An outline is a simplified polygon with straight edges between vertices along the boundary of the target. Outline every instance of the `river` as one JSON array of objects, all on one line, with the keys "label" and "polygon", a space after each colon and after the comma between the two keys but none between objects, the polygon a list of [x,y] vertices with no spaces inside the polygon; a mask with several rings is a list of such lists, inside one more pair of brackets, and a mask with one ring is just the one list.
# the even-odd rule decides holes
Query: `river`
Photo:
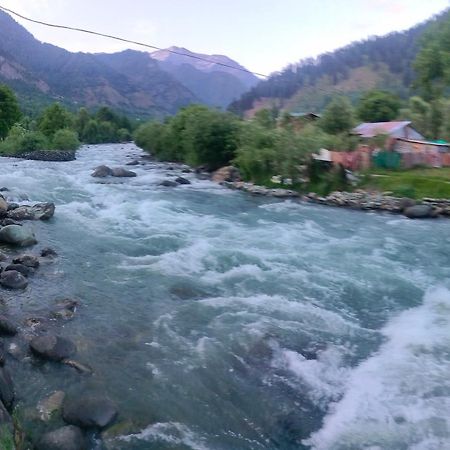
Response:
[{"label": "river", "polygon": [[[47,306],[57,298],[79,298],[82,304],[75,318],[61,329],[61,334],[74,340],[78,347],[77,360],[94,367],[94,376],[83,376],[67,366],[26,362],[16,366],[14,375],[19,399],[18,414],[29,434],[46,429],[32,414],[38,401],[58,389],[70,392],[92,388],[100,389],[118,404],[121,413],[115,435],[107,441],[108,449],[132,450],[155,449],[203,449],[438,450],[450,449],[450,235],[449,220],[412,221],[401,216],[361,212],[251,196],[187,175],[193,184],[176,188],[160,187],[158,182],[180,173],[153,161],[133,168],[139,176],[132,179],[94,179],[89,174],[98,165],[122,166],[142,152],[131,144],[83,147],[74,162],[56,163],[0,159],[0,184],[11,189],[11,198],[56,202],[56,215],[49,223],[32,223],[42,247],[51,245],[61,257],[34,277],[26,291],[7,298],[7,307],[19,316]],[[101,441],[93,439],[92,448],[103,449]]]}]

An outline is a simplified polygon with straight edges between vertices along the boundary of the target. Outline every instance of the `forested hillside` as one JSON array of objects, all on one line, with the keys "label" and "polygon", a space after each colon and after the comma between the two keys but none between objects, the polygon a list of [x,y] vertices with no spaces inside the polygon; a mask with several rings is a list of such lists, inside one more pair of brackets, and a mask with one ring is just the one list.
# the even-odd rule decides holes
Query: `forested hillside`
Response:
[{"label": "forested hillside", "polygon": [[397,32],[381,37],[375,37],[359,42],[354,43],[333,52],[324,54],[316,58],[306,59],[291,65],[257,85],[230,106],[231,111],[241,114],[265,107],[277,107],[292,111],[320,111],[337,94],[343,94],[354,100],[358,99],[364,91],[372,89],[385,89],[397,94],[402,98],[406,98],[413,92],[412,87],[415,75],[413,63],[418,53],[422,36],[427,30],[446,21],[450,16],[450,9],[432,19],[403,32]]}]

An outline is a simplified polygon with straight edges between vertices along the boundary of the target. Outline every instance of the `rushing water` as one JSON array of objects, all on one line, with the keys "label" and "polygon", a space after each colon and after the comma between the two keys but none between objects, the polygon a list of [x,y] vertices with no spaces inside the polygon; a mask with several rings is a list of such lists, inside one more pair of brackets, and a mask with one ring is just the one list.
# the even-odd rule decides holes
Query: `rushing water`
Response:
[{"label": "rushing water", "polygon": [[159,449],[215,449],[426,450],[450,449],[450,221],[413,221],[397,216],[358,212],[248,196],[191,176],[192,185],[166,189],[157,185],[162,180],[181,173],[163,164],[148,163],[135,168],[138,178],[102,180],[90,177],[91,169],[99,164],[122,165],[141,152],[134,147],[109,145],[81,149],[76,162],[54,163],[1,159],[0,184],[10,188],[13,199],[28,195],[32,201],[55,201],[56,216],[48,223],[32,223],[43,247],[51,244],[61,256],[55,264],[43,267],[25,292],[7,299],[8,307],[18,315],[41,309],[60,297],[78,297],[83,304],[75,318],[60,331],[78,344],[78,360],[95,368],[93,377],[83,377],[70,368],[54,364],[22,363],[15,368],[20,411],[26,428],[32,434],[45,429],[33,415],[36,403],[57,389],[73,392],[94,387],[104,391],[119,405],[121,415],[116,438],[108,440],[108,448],[124,450]]}]

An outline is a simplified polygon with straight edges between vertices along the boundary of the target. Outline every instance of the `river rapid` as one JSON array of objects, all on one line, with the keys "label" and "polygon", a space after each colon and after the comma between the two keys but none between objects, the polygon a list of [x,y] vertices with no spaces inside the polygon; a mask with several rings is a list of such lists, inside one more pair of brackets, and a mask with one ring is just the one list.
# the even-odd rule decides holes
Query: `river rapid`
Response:
[{"label": "river rapid", "polygon": [[9,188],[11,198],[55,202],[56,216],[48,222],[31,223],[40,242],[36,249],[51,245],[61,257],[33,278],[25,292],[6,297],[7,307],[19,316],[50,305],[56,298],[79,298],[82,304],[75,317],[59,331],[78,345],[77,360],[94,367],[94,376],[82,376],[71,368],[52,363],[38,364],[30,360],[15,367],[14,378],[19,398],[18,413],[28,434],[49,429],[33,415],[38,401],[57,390],[72,392],[93,388],[101,390],[117,403],[120,411],[119,422],[104,440],[92,438],[92,448],[130,450],[159,449],[203,449],[428,450],[450,450],[450,221],[446,220],[414,221],[395,215],[361,212],[251,196],[184,174],[193,183],[174,188],[157,186],[163,180],[182,173],[165,164],[150,162],[132,168],[139,176],[131,179],[94,179],[89,174],[99,165],[120,166],[142,155],[132,144],[83,147],[74,162],[58,163],[0,159],[0,184]]}]

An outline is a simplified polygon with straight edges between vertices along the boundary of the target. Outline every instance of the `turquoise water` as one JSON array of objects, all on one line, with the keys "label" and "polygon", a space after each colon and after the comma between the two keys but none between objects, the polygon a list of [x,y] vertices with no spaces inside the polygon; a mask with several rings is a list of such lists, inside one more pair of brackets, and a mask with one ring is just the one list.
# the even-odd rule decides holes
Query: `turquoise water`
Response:
[{"label": "turquoise water", "polygon": [[[61,334],[72,338],[79,348],[77,359],[95,368],[93,377],[80,376],[72,369],[51,364],[38,365],[27,359],[14,367],[20,407],[26,429],[33,435],[47,428],[32,415],[37,402],[58,388],[70,392],[93,387],[105,391],[120,407],[120,429],[106,443],[108,449],[276,449],[357,450],[450,449],[450,221],[411,221],[400,216],[367,213],[253,197],[189,176],[194,184],[173,189],[156,186],[161,180],[181,173],[162,164],[149,163],[133,168],[139,175],[133,179],[98,180],[90,177],[91,169],[100,164],[122,165],[141,152],[131,145],[85,147],[73,163],[51,163],[1,159],[0,184],[11,188],[11,198],[29,197],[30,201],[53,201],[57,205],[55,218],[48,223],[31,223],[41,241],[35,250],[50,245],[61,255],[55,264],[43,267],[25,292],[6,299],[9,309],[19,316],[41,310],[58,298],[77,297],[83,303],[75,319],[61,328]],[[93,448],[102,449],[100,441],[93,441]]]}]

